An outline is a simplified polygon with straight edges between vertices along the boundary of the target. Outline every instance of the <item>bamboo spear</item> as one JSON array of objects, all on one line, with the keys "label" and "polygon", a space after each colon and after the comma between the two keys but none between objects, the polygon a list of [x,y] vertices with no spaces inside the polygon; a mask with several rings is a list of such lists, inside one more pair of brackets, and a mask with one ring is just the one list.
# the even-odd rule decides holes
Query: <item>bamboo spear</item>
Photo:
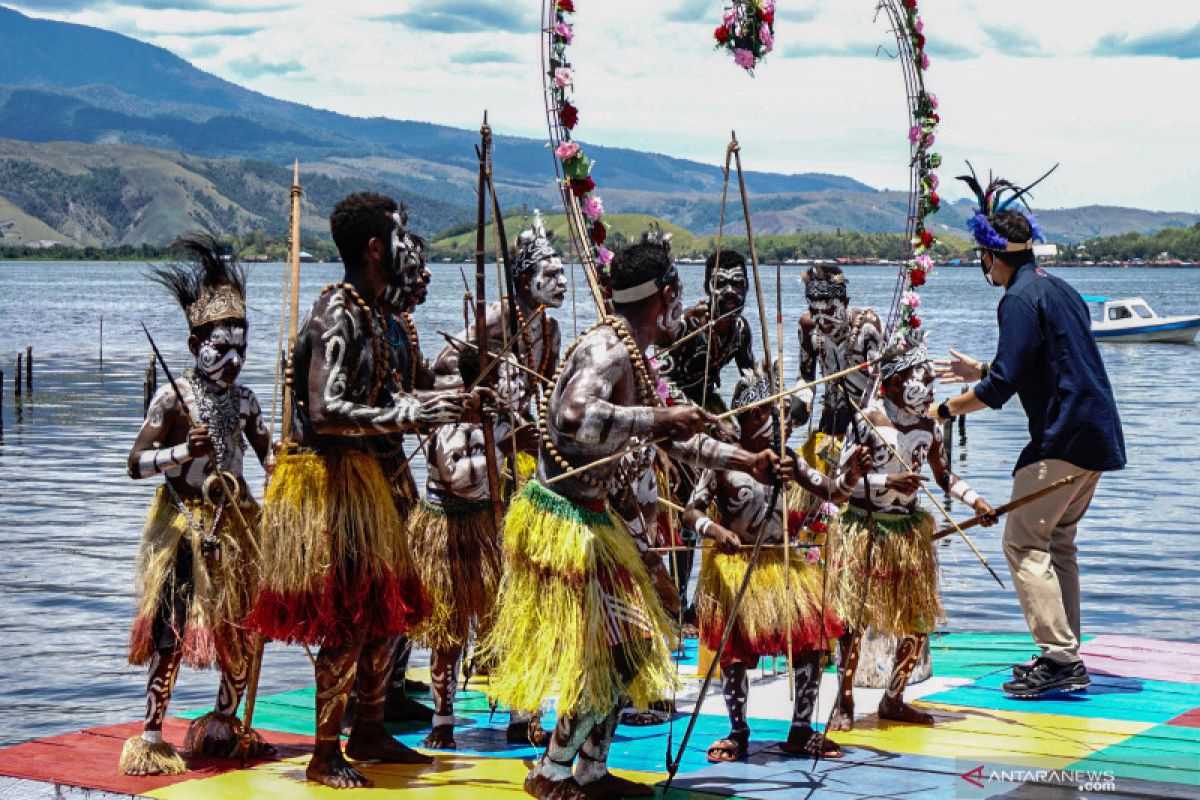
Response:
[{"label": "bamboo spear", "polygon": [[[995,516],[1001,516],[1038,500],[1074,482],[1081,477],[1081,474],[1075,474],[1063,478],[1022,497],[1011,501],[995,509]],[[938,531],[932,537],[932,541],[938,541],[956,532],[980,525],[987,517],[983,515],[977,515]]]},{"label": "bamboo spear", "polygon": [[[480,129],[481,143],[477,151],[479,166],[477,209],[477,230],[475,260],[475,332],[479,355],[481,377],[490,371],[492,364],[487,350],[486,293],[486,269],[485,258],[486,236],[486,201],[488,186],[488,155],[491,145],[491,131],[485,110],[483,122]],[[495,435],[494,428],[488,420],[481,418],[481,428],[483,432],[489,491],[494,517],[499,520],[502,513],[501,483],[496,458]]]}]

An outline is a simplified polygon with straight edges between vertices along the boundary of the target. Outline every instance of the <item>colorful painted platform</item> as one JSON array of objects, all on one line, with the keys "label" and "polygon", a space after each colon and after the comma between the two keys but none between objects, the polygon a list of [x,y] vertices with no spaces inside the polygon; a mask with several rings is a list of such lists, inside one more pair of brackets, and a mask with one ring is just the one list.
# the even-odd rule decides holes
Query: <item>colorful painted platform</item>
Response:
[{"label": "colorful painted platform", "polygon": [[[1031,647],[1025,635],[959,634],[936,636],[933,647],[934,678],[909,688],[908,695],[936,716],[937,725],[925,728],[882,722],[872,714],[880,691],[856,690],[859,721],[855,731],[837,736],[847,757],[818,764],[785,756],[774,744],[786,736],[790,714],[786,677],[768,665],[753,678],[750,696],[751,756],[746,763],[711,765],[704,760],[707,746],[728,731],[719,691],[707,700],[670,795],[681,800],[729,797],[774,800],[799,797],[862,798],[1180,798],[1200,798],[1200,645],[1117,636],[1098,636],[1086,642],[1082,650],[1094,680],[1088,693],[1030,702],[1006,699],[999,688],[1011,664],[1028,658]],[[133,723],[81,731],[0,749],[0,797],[104,797],[138,795],[168,800],[265,798],[419,797],[427,800],[522,797],[522,779],[536,753],[532,748],[508,746],[504,741],[505,713],[492,715],[476,681],[458,704],[458,751],[431,751],[437,761],[428,767],[365,765],[377,787],[371,790],[340,792],[307,784],[303,778],[313,730],[312,689],[302,689],[260,698],[254,724],[277,749],[276,759],[239,766],[235,763],[200,759],[189,761],[192,772],[178,777],[132,778],[117,775],[116,762],[123,740],[139,728]],[[620,728],[609,760],[622,775],[649,782],[663,781],[669,725]],[[698,691],[694,647],[681,668],[686,682],[673,735],[677,745]],[[188,720],[204,712],[202,708],[168,720],[165,736],[179,746]],[[397,725],[393,732],[409,746],[419,746],[425,730]],[[827,675],[818,712],[823,719],[830,709],[833,676]]]}]

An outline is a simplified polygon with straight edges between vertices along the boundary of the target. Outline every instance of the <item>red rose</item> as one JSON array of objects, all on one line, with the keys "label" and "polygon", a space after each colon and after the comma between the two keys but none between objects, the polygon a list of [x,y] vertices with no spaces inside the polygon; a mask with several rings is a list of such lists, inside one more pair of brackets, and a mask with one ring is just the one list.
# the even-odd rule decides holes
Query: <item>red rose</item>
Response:
[{"label": "red rose", "polygon": [[934,239],[933,235],[927,230],[922,230],[920,233],[920,241],[923,246],[927,248],[933,247]]},{"label": "red rose", "polygon": [[[903,4],[906,8],[915,10],[917,7],[917,0],[903,0]],[[561,1],[560,6],[561,8]]]},{"label": "red rose", "polygon": [[924,50],[926,42],[926,38],[923,33],[917,33],[915,36],[916,47],[920,50]]},{"label": "red rose", "polygon": [[[564,12],[574,12],[575,10],[573,0],[558,0],[556,5],[558,9]],[[915,1],[914,6],[915,8]]]},{"label": "red rose", "polygon": [[571,178],[569,182],[571,190],[575,197],[581,198],[593,191],[596,186],[595,181],[588,176],[583,178]]},{"label": "red rose", "polygon": [[773,26],[774,16],[774,11],[769,11],[762,13],[761,17],[763,21],[769,25]]},{"label": "red rose", "polygon": [[936,124],[940,123],[940,116],[936,113],[930,113],[927,118],[929,120],[933,123]]},{"label": "red rose", "polygon": [[823,533],[827,531],[827,526],[825,522],[821,520],[813,520],[808,526],[809,530],[815,533]]},{"label": "red rose", "polygon": [[912,315],[909,320],[910,327],[914,329],[921,327],[921,320],[918,316]]},{"label": "red rose", "polygon": [[926,282],[926,274],[924,270],[919,268],[916,268],[911,271],[909,275],[911,286],[915,288],[924,285]]},{"label": "red rose", "polygon": [[723,44],[728,40],[729,32],[723,25],[717,27],[714,32],[714,37],[718,43]]},{"label": "red rose", "polygon": [[931,192],[929,198],[929,202],[932,206],[936,206],[940,205],[940,199],[939,195],[935,192]]},{"label": "red rose", "polygon": [[605,242],[607,234],[607,228],[601,220],[597,219],[594,223],[591,232],[591,238],[594,244],[601,245]]},{"label": "red rose", "polygon": [[565,103],[559,111],[559,119],[561,124],[568,130],[572,130],[576,125],[578,121],[578,109],[570,103]]}]

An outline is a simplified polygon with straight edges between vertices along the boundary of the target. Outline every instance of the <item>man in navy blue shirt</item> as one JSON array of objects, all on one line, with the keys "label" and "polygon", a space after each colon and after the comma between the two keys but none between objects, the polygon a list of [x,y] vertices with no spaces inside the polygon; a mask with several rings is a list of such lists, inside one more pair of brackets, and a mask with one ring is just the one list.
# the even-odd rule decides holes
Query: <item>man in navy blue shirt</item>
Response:
[{"label": "man in navy blue shirt", "polygon": [[1105,367],[1090,331],[1090,317],[1083,299],[1069,284],[1038,267],[1031,247],[1042,236],[1035,219],[1011,207],[996,211],[998,194],[995,183],[979,194],[981,209],[969,223],[980,249],[981,267],[989,283],[1006,289],[998,307],[999,339],[995,360],[985,365],[951,349],[952,359],[936,362],[942,383],[979,381],[970,391],[930,408],[929,414],[945,420],[988,407],[999,410],[1016,393],[1028,417],[1030,438],[1015,465],[1012,498],[1020,498],[1071,474],[1075,481],[1009,514],[1002,542],[1029,631],[1042,652],[1032,664],[1016,665],[1003,691],[1017,698],[1035,698],[1051,692],[1084,691],[1091,683],[1079,653],[1080,627],[1080,592],[1075,540],[1077,527],[1090,503],[1101,473],[1125,466],[1125,450],[1119,417]]}]

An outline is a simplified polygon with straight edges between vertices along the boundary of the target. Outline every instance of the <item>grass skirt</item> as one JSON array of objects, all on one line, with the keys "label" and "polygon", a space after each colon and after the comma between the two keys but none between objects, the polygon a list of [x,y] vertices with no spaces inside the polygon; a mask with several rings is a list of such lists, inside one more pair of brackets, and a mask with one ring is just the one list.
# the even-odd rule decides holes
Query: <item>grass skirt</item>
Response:
[{"label": "grass skirt", "polygon": [[484,630],[494,608],[500,578],[502,557],[491,502],[486,502],[445,506],[421,501],[410,517],[409,532],[413,555],[430,602],[430,614],[413,634],[421,646],[443,650],[466,648],[472,629]]},{"label": "grass skirt", "polygon": [[847,627],[864,631],[869,627],[880,633],[897,636],[913,633],[931,633],[944,618],[938,591],[938,559],[931,537],[935,527],[931,516],[919,510],[907,515],[874,513],[877,535],[871,556],[871,573],[864,609],[862,592],[867,571],[868,545],[871,539],[870,526],[866,512],[847,504],[834,526],[830,538],[832,546],[830,584],[835,609]]},{"label": "grass skirt", "polygon": [[359,636],[368,639],[395,637],[406,632],[426,615],[427,603],[410,554],[404,526],[398,513],[393,491],[376,457],[353,450],[321,455],[294,447],[280,454],[263,504],[263,567],[260,591],[249,624],[271,639],[314,645],[338,644]]},{"label": "grass skirt", "polygon": [[[793,651],[828,649],[828,642],[843,632],[832,604],[824,603],[824,622],[822,626],[822,568],[817,564],[808,563],[803,552],[792,551],[787,571],[784,564],[784,550],[776,547],[762,550],[741,604],[726,652],[732,660],[755,662],[762,655],[779,655],[787,652],[787,635],[790,627]],[[732,605],[743,580],[752,553],[749,549],[730,556],[714,551],[705,553],[696,595],[697,616],[703,642],[711,651],[718,649]],[[790,583],[786,577],[790,569]]]},{"label": "grass skirt", "polygon": [[[257,504],[248,497],[240,507],[251,531],[244,531],[234,511],[225,509],[215,532],[220,544],[220,558],[213,563],[206,560],[202,552],[202,535],[175,505],[167,485],[159,486],[145,522],[138,559],[137,582],[140,595],[138,609],[129,637],[128,661],[135,666],[147,664],[156,647],[154,627],[166,604],[171,604],[179,591],[186,597],[186,612],[182,628],[175,631],[182,653],[182,662],[188,666],[204,670],[216,664],[224,669],[234,665],[225,661],[243,657],[247,638],[240,626],[256,593],[256,541],[259,514]],[[183,499],[186,509],[205,532],[212,526],[214,508],[202,500]],[[182,547],[190,549],[192,567],[189,586],[176,586],[176,560]]]},{"label": "grass skirt", "polygon": [[[666,695],[676,682],[669,646],[670,622],[657,597],[645,565],[629,532],[613,513],[587,510],[531,480],[513,501],[504,522],[504,567],[494,624],[482,646],[497,663],[490,678],[489,695],[517,712],[537,712],[546,698],[558,693],[557,714],[569,715],[581,712],[609,713],[617,699],[626,694],[639,709]],[[618,649],[635,676],[631,687],[620,676],[615,659]]]}]

